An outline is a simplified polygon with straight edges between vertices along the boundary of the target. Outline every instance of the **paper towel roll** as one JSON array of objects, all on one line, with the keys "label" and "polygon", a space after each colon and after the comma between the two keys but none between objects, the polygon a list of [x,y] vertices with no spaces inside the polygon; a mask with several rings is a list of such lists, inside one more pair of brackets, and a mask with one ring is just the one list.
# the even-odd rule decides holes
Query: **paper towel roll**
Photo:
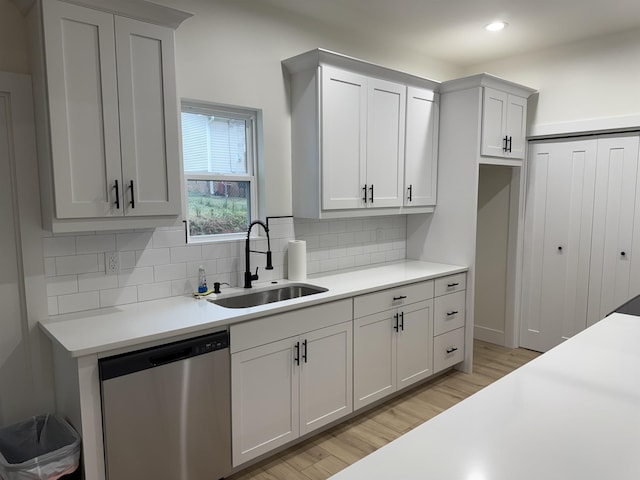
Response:
[{"label": "paper towel roll", "polygon": [[305,241],[299,240],[290,240],[288,243],[288,279],[295,281],[305,281],[307,277],[306,243]]}]

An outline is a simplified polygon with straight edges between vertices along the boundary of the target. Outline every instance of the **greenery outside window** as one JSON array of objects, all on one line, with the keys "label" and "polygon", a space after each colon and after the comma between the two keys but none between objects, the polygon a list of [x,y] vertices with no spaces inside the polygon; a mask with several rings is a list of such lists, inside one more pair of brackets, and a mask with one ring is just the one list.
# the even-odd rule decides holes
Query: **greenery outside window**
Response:
[{"label": "greenery outside window", "polygon": [[256,126],[257,112],[252,110],[183,100],[181,117],[182,127],[184,172],[187,209],[188,234],[191,240],[210,240],[235,238],[245,233],[253,213],[257,211],[256,151]]}]

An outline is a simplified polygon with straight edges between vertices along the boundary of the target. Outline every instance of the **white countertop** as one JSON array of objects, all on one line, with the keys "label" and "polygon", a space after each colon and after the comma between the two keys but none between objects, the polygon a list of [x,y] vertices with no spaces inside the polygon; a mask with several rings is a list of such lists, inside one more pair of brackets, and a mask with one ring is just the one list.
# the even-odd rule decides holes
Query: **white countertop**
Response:
[{"label": "white countertop", "polygon": [[[328,288],[327,292],[304,297],[250,308],[236,309],[223,308],[203,299],[195,299],[191,296],[173,297],[128,305],[55,316],[41,323],[41,327],[50,338],[75,357],[117,351],[150,342],[154,342],[184,335],[203,333],[223,328],[233,323],[304,307],[405,284],[466,271],[467,267],[407,260],[399,262],[323,275],[310,276],[306,283]],[[240,292],[245,289],[223,289],[224,295],[235,291]],[[255,287],[271,286],[271,282],[259,284]],[[212,293],[208,298],[216,298]],[[289,283],[285,279],[282,284]]]},{"label": "white countertop", "polygon": [[640,317],[618,314],[613,314],[555,348],[337,474],[331,480],[419,479],[458,480],[600,480],[608,478],[627,480],[640,479],[640,334]]}]

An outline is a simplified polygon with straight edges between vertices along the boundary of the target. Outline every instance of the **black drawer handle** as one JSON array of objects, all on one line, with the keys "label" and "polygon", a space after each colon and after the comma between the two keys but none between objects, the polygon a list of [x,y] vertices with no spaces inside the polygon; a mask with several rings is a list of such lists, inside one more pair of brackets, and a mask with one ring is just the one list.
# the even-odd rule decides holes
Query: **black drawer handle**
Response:
[{"label": "black drawer handle", "polygon": [[295,353],[294,361],[299,367],[300,363],[300,342],[296,342],[295,347]]},{"label": "black drawer handle", "polygon": [[304,363],[307,363],[308,359],[308,344],[306,338],[303,342],[303,346],[304,348],[302,357],[304,361]]},{"label": "black drawer handle", "polygon": [[399,296],[395,296],[393,297],[393,301],[395,301],[402,300],[407,298],[407,296],[401,295]]},{"label": "black drawer handle", "polygon": [[449,283],[451,284],[447,284],[447,288],[450,288],[455,287],[459,285],[459,283]]},{"label": "black drawer handle", "polygon": [[130,203],[132,209],[135,208],[135,200],[134,185],[134,181],[130,179],[130,183],[129,187],[131,191],[131,199],[129,203]]},{"label": "black drawer handle", "polygon": [[397,312],[394,316],[395,322],[394,329],[397,333],[399,330],[399,315]]},{"label": "black drawer handle", "polygon": [[401,312],[400,315],[400,327],[401,331],[404,331],[404,312]]},{"label": "black drawer handle", "polygon": [[362,199],[365,204],[367,203],[367,185],[366,183],[362,189],[363,191],[363,195]]},{"label": "black drawer handle", "polygon": [[114,204],[115,204],[117,209],[120,209],[119,190],[119,186],[117,178],[114,182],[115,196],[115,200]]},{"label": "black drawer handle", "polygon": [[447,312],[447,316],[451,316],[455,315],[459,313],[458,311],[450,311],[452,312]]},{"label": "black drawer handle", "polygon": [[451,347],[446,350],[447,355],[448,354],[450,354],[458,350],[458,348],[456,347]]}]

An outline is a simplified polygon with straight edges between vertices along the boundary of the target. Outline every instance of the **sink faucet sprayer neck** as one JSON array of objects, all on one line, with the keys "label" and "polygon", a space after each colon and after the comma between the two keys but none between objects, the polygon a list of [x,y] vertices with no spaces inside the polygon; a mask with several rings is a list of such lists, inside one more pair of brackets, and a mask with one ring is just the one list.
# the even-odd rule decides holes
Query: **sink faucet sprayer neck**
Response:
[{"label": "sink faucet sprayer neck", "polygon": [[[245,261],[244,288],[252,288],[251,282],[259,278],[257,273],[258,269],[256,267],[256,273],[252,275],[250,264],[250,252],[264,254],[267,256],[265,270],[273,270],[272,261],[272,253],[270,247],[269,227],[265,223],[259,220],[255,220],[248,226],[245,248]],[[267,240],[267,251],[250,250],[250,237],[251,231],[254,225],[258,225],[262,226],[266,234]]]}]

